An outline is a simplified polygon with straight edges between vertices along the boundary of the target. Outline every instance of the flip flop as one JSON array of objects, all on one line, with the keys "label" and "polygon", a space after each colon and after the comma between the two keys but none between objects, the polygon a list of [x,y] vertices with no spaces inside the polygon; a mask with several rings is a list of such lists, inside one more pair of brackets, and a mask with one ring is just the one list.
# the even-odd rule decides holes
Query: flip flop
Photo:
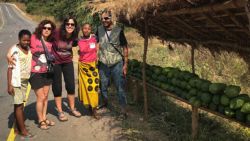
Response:
[{"label": "flip flop", "polygon": [[43,130],[48,130],[50,128],[45,121],[41,121],[40,123],[39,121],[39,128]]},{"label": "flip flop", "polygon": [[44,120],[47,125],[50,126],[55,126],[55,122],[51,121],[47,119]]},{"label": "flip flop", "polygon": [[68,120],[67,116],[63,113],[65,112],[60,112],[59,111],[58,116],[59,121],[62,121],[63,122]]}]

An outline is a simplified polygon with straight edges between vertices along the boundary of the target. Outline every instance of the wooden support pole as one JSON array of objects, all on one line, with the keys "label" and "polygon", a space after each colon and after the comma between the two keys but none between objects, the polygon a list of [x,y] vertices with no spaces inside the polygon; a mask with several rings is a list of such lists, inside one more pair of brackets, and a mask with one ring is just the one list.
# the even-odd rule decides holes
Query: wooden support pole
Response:
[{"label": "wooden support pole", "polygon": [[198,135],[198,133],[199,127],[198,129],[199,125],[199,118],[198,107],[192,106],[192,138],[193,140],[197,139]]},{"label": "wooden support pole", "polygon": [[192,73],[196,74],[195,73],[195,59],[194,61],[195,56],[194,58],[195,52],[195,46],[193,45],[191,45],[191,61],[192,69]]},{"label": "wooden support pole", "polygon": [[144,28],[145,33],[144,36],[144,46],[143,61],[142,73],[143,77],[143,86],[144,102],[144,119],[146,120],[148,117],[148,108],[147,95],[147,91],[146,76],[146,59],[147,55],[148,43],[148,18],[146,13],[145,11]]},{"label": "wooden support pole", "polygon": [[133,102],[136,103],[138,102],[138,84],[139,82],[137,80],[133,79],[131,83],[132,85],[132,90]]},{"label": "wooden support pole", "polygon": [[[192,138],[193,140],[197,139],[198,135],[198,126],[199,118],[198,107],[192,106]],[[196,74],[195,73],[195,48],[197,48],[197,44],[195,43],[191,43],[191,57],[192,73]]]}]

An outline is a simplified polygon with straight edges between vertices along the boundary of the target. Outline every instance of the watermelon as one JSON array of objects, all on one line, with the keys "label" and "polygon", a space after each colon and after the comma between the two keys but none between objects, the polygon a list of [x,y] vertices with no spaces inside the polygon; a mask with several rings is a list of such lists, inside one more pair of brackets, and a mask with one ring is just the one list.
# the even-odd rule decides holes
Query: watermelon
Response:
[{"label": "watermelon", "polygon": [[163,82],[167,82],[167,77],[163,75],[159,75],[158,78],[159,81]]},{"label": "watermelon", "polygon": [[228,107],[226,107],[224,111],[224,114],[229,117],[234,117],[235,116],[235,112],[231,109]]},{"label": "watermelon", "polygon": [[240,98],[241,97],[237,97],[231,100],[230,101],[230,106],[228,106],[232,109],[240,109],[243,105],[245,103],[244,99]]},{"label": "watermelon", "polygon": [[201,96],[201,101],[207,104],[211,102],[212,98],[212,95],[208,93],[202,93]]},{"label": "watermelon", "polygon": [[228,85],[230,86],[227,86],[225,90],[224,91],[224,92],[229,98],[233,98],[239,95],[239,94],[241,90],[242,89],[238,86],[232,85]]},{"label": "watermelon", "polygon": [[201,85],[200,90],[204,92],[209,92],[209,87],[211,83],[208,81],[206,81],[204,80]]},{"label": "watermelon", "polygon": [[197,101],[197,97],[194,96],[189,99],[189,102],[192,106],[194,103],[196,99]]},{"label": "watermelon", "polygon": [[236,113],[235,116],[236,114],[236,118],[238,121],[245,122],[245,114],[243,113],[239,110],[238,110],[234,113]]},{"label": "watermelon", "polygon": [[156,74],[152,74],[152,76],[151,76],[153,80],[157,81],[158,80],[158,76]]},{"label": "watermelon", "polygon": [[226,95],[222,95],[220,99],[220,104],[222,104],[224,106],[228,106],[230,104],[230,100]]},{"label": "watermelon", "polygon": [[201,88],[203,81],[202,79],[196,79],[195,83],[195,87],[200,90],[201,90]]},{"label": "watermelon", "polygon": [[160,86],[160,88],[164,89],[162,90],[167,90],[168,88],[167,84],[163,83],[161,83]]},{"label": "watermelon", "polygon": [[156,75],[160,75],[162,71],[163,70],[159,67],[155,67],[153,70]]},{"label": "watermelon", "polygon": [[213,95],[212,102],[217,105],[220,104],[220,96],[218,95]]},{"label": "watermelon", "polygon": [[246,123],[250,125],[250,115],[249,113],[246,117]]},{"label": "watermelon", "polygon": [[218,108],[218,112],[222,114],[224,114],[224,110],[225,108],[223,105],[219,105]]},{"label": "watermelon", "polygon": [[196,83],[197,79],[195,78],[189,80],[189,85],[194,88],[196,85]]},{"label": "watermelon", "polygon": [[245,113],[250,114],[250,102],[246,102],[243,106],[242,105],[241,112]]},{"label": "watermelon", "polygon": [[198,107],[202,106],[201,105],[201,101],[199,99],[195,99],[197,100],[194,100],[193,106]]},{"label": "watermelon", "polygon": [[226,84],[220,83],[212,83],[211,85],[210,83],[209,90],[212,94],[223,94],[223,92],[226,86]]},{"label": "watermelon", "polygon": [[197,94],[197,90],[193,88],[191,89],[190,90],[188,93],[189,94],[192,96],[196,96]]},{"label": "watermelon", "polygon": [[210,103],[208,107],[210,107],[208,108],[214,111],[216,111],[218,107],[217,106],[216,104],[212,103]]}]

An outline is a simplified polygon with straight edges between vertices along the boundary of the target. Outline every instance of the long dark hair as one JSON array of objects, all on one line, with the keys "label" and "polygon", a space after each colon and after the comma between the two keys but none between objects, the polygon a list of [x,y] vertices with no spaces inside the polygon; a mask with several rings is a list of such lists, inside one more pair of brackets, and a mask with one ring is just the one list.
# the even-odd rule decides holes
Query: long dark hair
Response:
[{"label": "long dark hair", "polygon": [[[79,29],[76,19],[73,17],[69,17],[65,19],[64,19],[63,23],[61,25],[59,30],[60,34],[60,39],[63,41],[69,41],[76,40],[78,37]],[[65,28],[67,23],[68,23],[71,18],[74,22],[75,26],[75,28],[71,36],[69,37],[71,38],[68,38],[66,37],[67,33],[66,28]]]},{"label": "long dark hair", "polygon": [[51,42],[55,40],[54,34],[55,32],[56,26],[52,21],[48,20],[44,20],[40,22],[38,26],[38,28],[37,26],[34,33],[37,39],[40,39],[42,35],[42,32],[44,25],[49,24],[50,24],[52,28],[51,33],[47,39],[47,41]]}]

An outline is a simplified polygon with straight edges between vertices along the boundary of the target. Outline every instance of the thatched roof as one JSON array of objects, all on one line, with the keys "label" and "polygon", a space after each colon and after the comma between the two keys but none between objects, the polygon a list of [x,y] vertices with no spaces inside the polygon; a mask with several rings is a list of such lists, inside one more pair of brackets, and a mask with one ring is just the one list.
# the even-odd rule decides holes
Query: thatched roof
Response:
[{"label": "thatched roof", "polygon": [[[215,46],[220,50],[236,51],[237,52],[250,54],[250,33],[249,29],[250,13],[246,7],[248,0],[110,0],[106,2],[94,2],[92,4],[96,11],[106,8],[110,9],[117,16],[118,20],[131,26],[136,28],[144,37],[144,24],[146,19],[148,23],[149,35],[152,36],[156,36],[163,40],[181,43],[198,43],[213,50]],[[146,14],[148,18],[144,18]]]}]

